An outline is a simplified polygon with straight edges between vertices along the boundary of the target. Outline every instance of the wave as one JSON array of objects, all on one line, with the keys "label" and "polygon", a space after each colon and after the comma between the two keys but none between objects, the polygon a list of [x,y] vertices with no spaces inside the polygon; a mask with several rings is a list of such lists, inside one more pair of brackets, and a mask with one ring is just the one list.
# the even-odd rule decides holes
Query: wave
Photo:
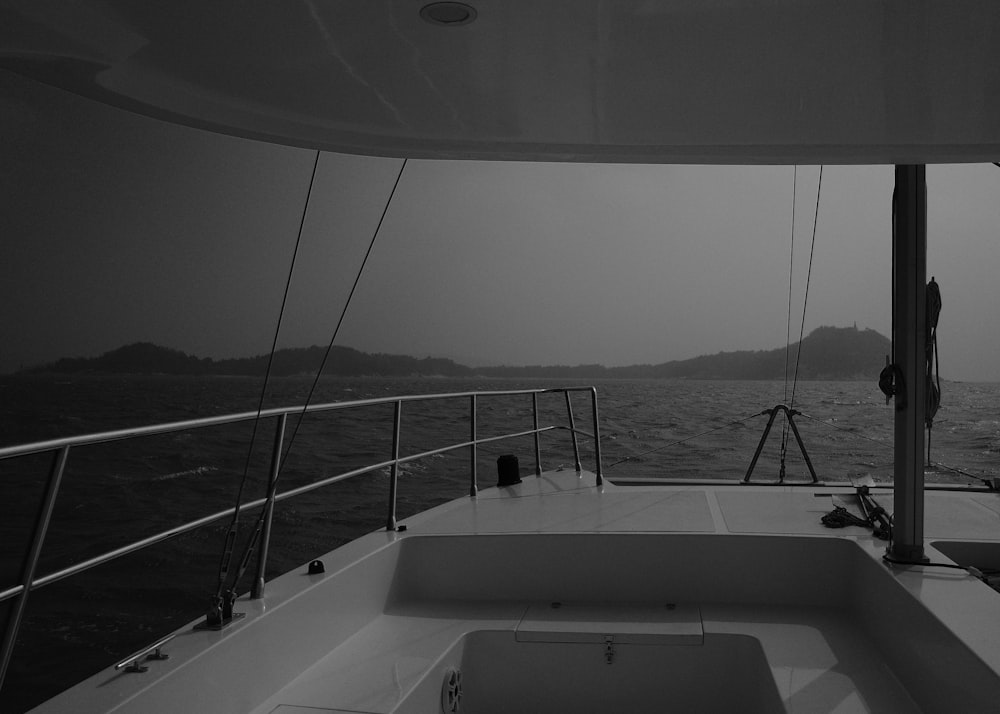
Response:
[{"label": "wave", "polygon": [[219,471],[219,467],[206,465],[171,473],[154,476],[152,481],[165,481],[190,476],[203,475]]}]

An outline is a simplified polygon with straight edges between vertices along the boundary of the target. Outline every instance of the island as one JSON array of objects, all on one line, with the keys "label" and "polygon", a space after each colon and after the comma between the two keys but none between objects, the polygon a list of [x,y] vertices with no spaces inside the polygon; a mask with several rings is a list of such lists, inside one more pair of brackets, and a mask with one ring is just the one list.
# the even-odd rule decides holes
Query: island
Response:
[{"label": "island", "polygon": [[[416,376],[509,378],[771,380],[792,376],[797,366],[799,379],[814,380],[876,379],[891,348],[889,339],[872,329],[824,326],[815,329],[799,343],[767,350],[726,352],[654,364],[608,367],[599,364],[468,367],[446,358],[367,353],[345,346],[332,346],[324,368],[324,375],[347,376]],[[28,373],[75,374],[147,374],[261,376],[267,368],[268,355],[217,360],[189,355],[181,351],[141,341],[91,358],[66,358],[23,371]],[[312,346],[304,348],[288,348],[275,351],[270,371],[274,377],[316,373],[327,348]]]}]

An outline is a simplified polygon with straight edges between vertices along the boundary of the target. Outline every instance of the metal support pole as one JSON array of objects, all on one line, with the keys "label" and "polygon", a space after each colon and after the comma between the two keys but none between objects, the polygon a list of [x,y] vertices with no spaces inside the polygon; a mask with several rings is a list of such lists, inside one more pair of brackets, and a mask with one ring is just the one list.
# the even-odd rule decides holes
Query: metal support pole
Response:
[{"label": "metal support pole", "polygon": [[401,412],[402,402],[398,399],[395,403],[393,436],[392,449],[392,456],[393,462],[391,468],[389,499],[386,531],[393,531],[397,530],[396,516],[396,501],[399,465],[398,461],[399,457],[399,449],[401,422]]},{"label": "metal support pole", "polygon": [[778,407],[761,413],[769,413],[769,418],[759,442],[743,480],[743,483],[749,483],[753,472],[760,456],[774,422],[779,411]]},{"label": "metal support pole", "polygon": [[536,476],[540,476],[542,472],[540,460],[540,441],[538,412],[537,393],[532,393],[533,422],[534,434],[535,466],[535,470]]},{"label": "metal support pole", "polygon": [[597,401],[597,389],[592,387],[591,389],[593,424],[594,443],[596,467],[596,486],[603,486],[603,479],[601,449],[599,426],[599,415]]},{"label": "metal support pole", "polygon": [[49,525],[70,449],[67,444],[56,452],[50,472],[46,493],[37,517],[32,543],[24,562],[21,581],[23,589],[13,606],[8,616],[0,657],[0,689],[1,689],[14,649],[19,628],[25,612],[35,573]]},{"label": "metal support pole", "polygon": [[893,340],[896,364],[902,376],[895,395],[894,487],[893,533],[889,551],[893,557],[902,560],[920,560],[924,558],[924,437],[926,390],[924,375],[926,352],[926,168],[922,165],[902,165],[896,167],[893,201]]},{"label": "metal support pole", "polygon": [[280,463],[287,420],[287,413],[283,413],[279,418],[276,427],[271,463],[267,496],[263,518],[256,571],[250,594],[251,599],[259,599],[263,597],[265,583],[266,565],[268,553],[274,505],[278,479],[280,471]]},{"label": "metal support pole", "polygon": [[[818,477],[796,425],[794,421],[794,416],[800,413],[783,404],[778,404],[773,408],[760,413],[770,415],[742,483],[750,483],[752,475],[778,413],[784,412],[787,421],[799,447],[805,463],[810,473],[813,483],[818,483]],[[779,477],[779,483],[784,482],[784,471],[782,470]]]},{"label": "metal support pole", "polygon": [[566,402],[569,426],[571,434],[575,461],[575,469],[579,474],[582,470],[577,433],[575,426],[575,421],[571,401],[571,396],[569,391],[565,391],[564,394]]},{"label": "metal support pole", "polygon": [[477,476],[477,446],[476,442],[477,436],[477,396],[473,393],[470,398],[470,409],[471,413],[470,420],[471,424],[470,428],[471,456],[470,470],[471,474],[470,491],[471,498],[477,498],[478,491]]},{"label": "metal support pole", "polygon": [[795,414],[800,413],[793,410],[786,410],[789,425],[794,435],[799,447],[804,460],[811,475],[813,484],[818,482],[818,478],[812,463],[796,425],[793,418]]}]

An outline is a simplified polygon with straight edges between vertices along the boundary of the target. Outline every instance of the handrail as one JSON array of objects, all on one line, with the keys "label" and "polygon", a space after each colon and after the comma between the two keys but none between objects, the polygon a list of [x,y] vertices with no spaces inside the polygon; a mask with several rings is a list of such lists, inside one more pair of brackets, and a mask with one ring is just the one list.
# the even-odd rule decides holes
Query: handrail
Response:
[{"label": "handrail", "polygon": [[114,665],[113,670],[118,671],[125,669],[131,672],[144,672],[147,668],[139,664],[139,660],[145,655],[148,659],[159,660],[168,659],[169,655],[161,652],[162,647],[176,637],[176,634],[170,634],[143,648],[131,654]]},{"label": "handrail", "polygon": [[[35,579],[32,583],[32,591],[133,553],[148,547],[221,520],[232,515],[233,510],[229,508],[167,530]],[[393,462],[389,460],[356,469],[275,494],[272,503],[277,503],[367,473],[391,467]],[[398,458],[400,464],[459,449],[514,438],[533,435],[533,429],[494,437],[484,437],[473,442],[465,442]],[[268,505],[268,498],[260,498],[240,505],[240,512],[249,511]],[[23,592],[24,586],[18,585],[0,591],[0,603]],[[562,426],[541,427],[540,432],[569,429]],[[579,434],[589,438],[594,438],[588,433],[576,429],[574,435]]]},{"label": "handrail", "polygon": [[145,436],[151,436],[193,429],[285,415],[297,415],[318,412],[404,402],[441,400],[475,396],[490,397],[585,391],[597,391],[591,387],[568,387],[537,389],[478,391],[411,395],[333,402],[303,406],[280,407],[218,416],[172,422],[55,439],[14,446],[0,447],[0,460],[15,457],[51,451],[64,447],[87,446]]},{"label": "handrail", "polygon": [[[592,387],[561,387],[557,388],[480,391],[413,395],[346,401],[304,406],[283,407],[153,425],[43,441],[17,446],[0,448],[0,460],[48,452],[56,454],[24,570],[21,583],[0,591],[0,602],[17,598],[9,616],[0,653],[0,687],[5,674],[30,593],[34,590],[220,520],[234,513],[231,508],[193,520],[39,577],[35,573],[54,504],[71,449],[105,443],[260,419],[277,418],[267,497],[239,505],[240,512],[262,507],[266,509],[251,597],[262,597],[270,531],[270,514],[275,503],[360,475],[386,468],[390,469],[389,499],[386,522],[388,530],[396,530],[395,499],[400,464],[464,448],[472,451],[470,497],[475,498],[477,493],[476,453],[479,445],[533,435],[536,474],[541,475],[540,434],[554,430],[568,430],[572,436],[576,470],[581,471],[578,434],[594,440],[596,485],[603,484],[596,389]],[[332,476],[278,493],[276,489],[287,416],[368,407],[383,404],[394,404],[392,458]],[[469,398],[470,414],[470,437],[467,441],[404,456],[399,455],[402,407],[404,403]],[[480,438],[476,432],[478,399],[482,397],[501,397],[531,395],[533,429]],[[568,425],[538,426],[538,395],[549,393],[565,394]],[[591,393],[594,433],[590,434],[576,428],[569,393],[582,391]]]}]

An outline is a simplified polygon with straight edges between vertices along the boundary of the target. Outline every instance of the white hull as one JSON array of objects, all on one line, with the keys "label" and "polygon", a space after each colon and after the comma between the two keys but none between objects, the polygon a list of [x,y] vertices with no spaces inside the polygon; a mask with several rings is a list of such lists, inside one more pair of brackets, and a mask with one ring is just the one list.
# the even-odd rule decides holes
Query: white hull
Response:
[{"label": "white hull", "polygon": [[[406,531],[373,533],[323,557],[327,573],[308,576],[302,568],[270,582],[264,600],[238,603],[247,616],[220,633],[183,628],[165,648],[171,659],[150,663],[144,675],[105,671],[38,708],[39,712],[88,711],[153,712],[438,712],[444,680],[452,669],[462,672],[462,711],[661,711],[668,705],[680,711],[841,712],[976,712],[994,709],[1000,690],[1000,594],[964,571],[924,567],[889,567],[881,561],[885,546],[862,527],[831,531],[818,521],[849,488],[751,486],[594,486],[594,474],[562,471],[454,501],[405,521]],[[1000,495],[948,492],[927,494],[927,554],[937,563],[978,543],[989,553],[1000,553]]]}]

